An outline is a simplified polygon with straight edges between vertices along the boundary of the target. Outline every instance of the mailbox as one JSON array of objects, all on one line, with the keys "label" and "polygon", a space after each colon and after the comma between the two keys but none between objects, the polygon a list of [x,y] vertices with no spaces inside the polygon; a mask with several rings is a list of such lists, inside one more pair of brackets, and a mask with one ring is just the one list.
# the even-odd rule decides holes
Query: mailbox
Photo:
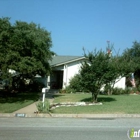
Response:
[{"label": "mailbox", "polygon": [[47,88],[42,88],[42,92],[43,94],[48,92],[49,89]]},{"label": "mailbox", "polygon": [[42,88],[42,92],[43,96],[42,98],[43,106],[44,107],[45,95],[48,91],[50,89],[46,88]]}]

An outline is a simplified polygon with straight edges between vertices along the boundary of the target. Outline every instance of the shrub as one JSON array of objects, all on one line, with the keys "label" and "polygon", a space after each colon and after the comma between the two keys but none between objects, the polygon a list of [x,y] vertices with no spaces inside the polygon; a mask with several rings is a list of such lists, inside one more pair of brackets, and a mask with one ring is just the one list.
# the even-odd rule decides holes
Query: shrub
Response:
[{"label": "shrub", "polygon": [[137,88],[137,89],[140,93],[140,84]]},{"label": "shrub", "polygon": [[66,87],[66,92],[69,93],[82,92],[87,92],[90,91],[84,88],[83,87],[81,84],[81,75],[80,74],[76,74],[75,76],[70,79],[69,86]]},{"label": "shrub", "polygon": [[59,93],[66,93],[66,90],[64,89],[59,89]]},{"label": "shrub", "polygon": [[133,87],[132,90],[133,93],[135,93],[139,90],[135,87]]},{"label": "shrub", "polygon": [[46,86],[42,83],[38,81],[33,81],[33,83],[29,85],[31,91],[41,91],[43,87],[44,87]]},{"label": "shrub", "polygon": [[131,90],[130,88],[125,88],[124,93],[125,94],[130,94]]},{"label": "shrub", "polygon": [[39,112],[44,113],[48,113],[50,108],[50,104],[48,100],[45,100],[44,105],[43,107],[43,102],[41,101],[39,101],[36,105]]},{"label": "shrub", "polygon": [[82,88],[80,84],[80,76],[81,75],[77,74],[75,76],[71,78],[69,84],[70,82],[69,89],[74,90],[78,92],[79,90],[80,92]]},{"label": "shrub", "polygon": [[68,85],[65,89],[66,93],[75,93],[76,91],[76,90],[72,88],[69,86]]},{"label": "shrub", "polygon": [[134,94],[139,94],[140,90],[140,89],[139,85],[138,87],[135,87],[131,88],[130,93],[132,94],[136,93]]},{"label": "shrub", "polygon": [[112,94],[115,95],[130,94],[130,90],[131,91],[129,88],[123,89],[119,88],[115,88],[112,90]]}]

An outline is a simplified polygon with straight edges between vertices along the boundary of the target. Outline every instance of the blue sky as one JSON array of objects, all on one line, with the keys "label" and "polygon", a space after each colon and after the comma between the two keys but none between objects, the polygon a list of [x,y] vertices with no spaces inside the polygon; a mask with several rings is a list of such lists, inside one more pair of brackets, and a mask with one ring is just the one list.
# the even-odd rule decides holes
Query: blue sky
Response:
[{"label": "blue sky", "polygon": [[101,49],[105,50],[107,45],[107,41],[109,41],[113,44],[116,51],[122,53],[126,48],[130,48],[135,40],[140,41],[140,9],[139,11],[140,4],[140,0],[0,0],[0,17],[10,17],[13,24],[17,20],[28,22],[33,22],[39,24],[51,33],[52,40],[53,44],[52,49],[55,52],[59,55],[83,55],[83,51],[82,48],[84,47],[86,50],[91,51],[95,49]]}]

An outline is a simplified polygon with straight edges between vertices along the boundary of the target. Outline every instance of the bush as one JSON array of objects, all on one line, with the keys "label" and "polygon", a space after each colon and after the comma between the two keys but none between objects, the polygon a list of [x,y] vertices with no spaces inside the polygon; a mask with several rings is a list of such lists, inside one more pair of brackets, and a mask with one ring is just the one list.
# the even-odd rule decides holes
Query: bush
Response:
[{"label": "bush", "polygon": [[130,94],[130,90],[131,91],[129,88],[123,89],[119,88],[115,88],[112,90],[112,94],[115,95]]},{"label": "bush", "polygon": [[44,87],[46,86],[42,83],[38,81],[35,81],[35,80],[31,82],[28,86],[28,87],[30,90],[31,91],[41,91],[43,87]]},{"label": "bush", "polygon": [[125,94],[130,94],[131,90],[130,88],[125,88],[124,93]]},{"label": "bush", "polygon": [[137,88],[137,89],[140,93],[140,84]]},{"label": "bush", "polygon": [[81,82],[81,75],[80,74],[76,74],[75,76],[70,79],[69,86],[68,85],[65,89],[66,91],[66,93],[70,93],[81,92],[85,92],[90,91],[88,90],[84,88],[83,89],[83,85],[82,87],[80,80]]},{"label": "bush", "polygon": [[71,77],[69,84],[70,82],[69,89],[79,92],[80,91],[81,91],[82,88],[80,84],[80,76],[81,75],[77,74],[72,78]]},{"label": "bush", "polygon": [[69,86],[68,85],[65,89],[66,93],[75,93],[76,91],[76,90],[72,88]]},{"label": "bush", "polygon": [[37,108],[40,113],[48,113],[50,109],[50,104],[48,100],[45,100],[44,105],[43,107],[43,103],[44,102],[40,101],[36,104]]},{"label": "bush", "polygon": [[133,87],[131,91],[134,93],[135,93],[139,90],[135,87]]},{"label": "bush", "polygon": [[66,93],[66,90],[64,89],[59,89],[59,93]]},{"label": "bush", "polygon": [[140,90],[140,89],[139,85],[138,87],[135,87],[131,88],[130,93],[133,94],[139,94]]}]

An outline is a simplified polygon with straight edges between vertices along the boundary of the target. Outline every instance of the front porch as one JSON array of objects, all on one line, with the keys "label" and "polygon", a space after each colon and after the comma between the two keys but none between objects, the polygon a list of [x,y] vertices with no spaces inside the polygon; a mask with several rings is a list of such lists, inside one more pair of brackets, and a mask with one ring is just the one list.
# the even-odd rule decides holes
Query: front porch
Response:
[{"label": "front porch", "polygon": [[52,75],[51,73],[51,77],[50,75],[48,81],[49,79],[48,84],[48,85],[50,89],[62,89],[63,87],[63,70],[53,70]]}]

